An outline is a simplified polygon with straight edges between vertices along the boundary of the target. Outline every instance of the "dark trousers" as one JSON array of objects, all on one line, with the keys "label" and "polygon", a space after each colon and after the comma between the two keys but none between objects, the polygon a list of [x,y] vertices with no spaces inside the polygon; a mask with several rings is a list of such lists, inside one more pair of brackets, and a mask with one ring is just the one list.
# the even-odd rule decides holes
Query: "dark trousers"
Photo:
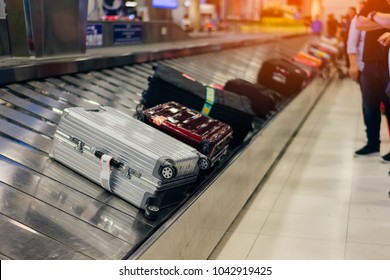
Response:
[{"label": "dark trousers", "polygon": [[382,101],[385,108],[385,113],[388,121],[390,121],[389,97],[385,93],[386,88],[389,81],[389,75],[388,64],[387,63],[365,63],[364,68],[361,74],[361,85],[362,93],[364,122],[366,126],[366,133],[368,142],[367,144],[375,148],[379,148],[380,144],[380,134],[381,114],[380,105]]}]

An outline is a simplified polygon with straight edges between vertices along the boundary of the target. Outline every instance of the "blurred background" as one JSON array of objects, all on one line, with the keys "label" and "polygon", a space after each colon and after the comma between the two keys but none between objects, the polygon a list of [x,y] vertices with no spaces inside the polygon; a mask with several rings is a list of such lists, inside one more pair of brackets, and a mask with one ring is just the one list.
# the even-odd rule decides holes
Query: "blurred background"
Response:
[{"label": "blurred background", "polygon": [[337,19],[345,15],[349,6],[357,6],[359,1],[355,0],[345,0],[341,1],[333,0],[137,0],[88,0],[88,20],[137,20],[148,21],[163,20],[172,21],[178,25],[182,25],[183,18],[187,16],[193,27],[193,31],[207,31],[207,24],[214,30],[225,30],[227,29],[245,31],[259,31],[263,27],[304,27],[309,25],[309,21],[319,15],[321,20],[326,21],[327,15],[333,13]]}]

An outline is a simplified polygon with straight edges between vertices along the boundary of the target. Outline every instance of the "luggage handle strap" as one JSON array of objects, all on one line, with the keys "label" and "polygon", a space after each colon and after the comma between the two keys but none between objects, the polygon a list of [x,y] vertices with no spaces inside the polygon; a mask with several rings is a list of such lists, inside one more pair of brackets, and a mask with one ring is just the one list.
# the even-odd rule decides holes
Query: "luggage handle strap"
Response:
[{"label": "luggage handle strap", "polygon": [[100,159],[100,182],[102,187],[107,190],[111,192],[112,192],[110,181],[111,173],[111,169],[110,162],[112,159],[112,157],[108,155],[105,154],[104,153]]},{"label": "luggage handle strap", "polygon": [[100,158],[100,183],[103,188],[111,192],[113,192],[111,187],[111,183],[110,179],[111,175],[111,167],[119,168],[124,165],[123,164],[116,160],[111,156],[103,153],[104,152],[99,151],[95,151],[95,156],[99,158]]},{"label": "luggage handle strap", "polygon": [[[109,162],[110,166],[111,166],[118,169],[119,168],[124,164],[116,160],[111,157],[111,160]],[[94,155],[100,159],[105,155],[103,152],[99,151],[95,151]]]},{"label": "luggage handle strap", "polygon": [[209,115],[213,105],[215,101],[215,91],[214,89],[210,87],[206,87],[206,98],[205,104],[204,104],[202,109],[201,112],[203,115],[207,116]]}]

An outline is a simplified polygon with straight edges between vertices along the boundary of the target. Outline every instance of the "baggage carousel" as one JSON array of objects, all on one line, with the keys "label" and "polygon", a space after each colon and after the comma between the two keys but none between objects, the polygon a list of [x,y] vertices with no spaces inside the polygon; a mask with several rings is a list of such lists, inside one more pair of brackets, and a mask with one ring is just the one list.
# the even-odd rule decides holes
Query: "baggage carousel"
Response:
[{"label": "baggage carousel", "polygon": [[138,46],[130,52],[125,47],[100,50],[92,49],[85,56],[44,59],[3,59],[0,67],[0,259],[207,259],[210,254],[250,196],[271,168],[328,85],[330,79],[316,78],[296,96],[287,101],[267,119],[257,120],[254,124],[254,129],[241,146],[229,152],[225,161],[191,187],[182,203],[161,209],[156,220],[147,219],[140,210],[50,158],[49,154],[55,129],[64,108],[76,106],[94,107],[98,104],[110,106],[131,115],[135,115],[142,93],[148,87],[147,78],[153,74],[152,66],[158,63],[168,65],[188,74],[205,84],[224,84],[229,79],[240,78],[255,82],[263,60],[286,52],[294,53],[305,49],[308,42],[315,39],[309,35],[289,36],[278,35],[258,38],[241,36],[236,36],[173,44],[151,44],[147,46]]}]

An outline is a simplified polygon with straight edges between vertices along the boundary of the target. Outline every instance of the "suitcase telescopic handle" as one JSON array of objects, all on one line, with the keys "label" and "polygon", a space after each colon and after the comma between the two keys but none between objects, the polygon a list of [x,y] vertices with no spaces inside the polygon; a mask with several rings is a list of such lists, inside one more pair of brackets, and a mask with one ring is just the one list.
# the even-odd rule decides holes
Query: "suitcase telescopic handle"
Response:
[{"label": "suitcase telescopic handle", "polygon": [[[111,166],[118,169],[119,168],[123,166],[124,164],[114,159],[111,159],[110,163],[110,167]],[[98,158],[101,159],[104,154],[103,152],[99,151],[95,151],[94,155]]]}]

